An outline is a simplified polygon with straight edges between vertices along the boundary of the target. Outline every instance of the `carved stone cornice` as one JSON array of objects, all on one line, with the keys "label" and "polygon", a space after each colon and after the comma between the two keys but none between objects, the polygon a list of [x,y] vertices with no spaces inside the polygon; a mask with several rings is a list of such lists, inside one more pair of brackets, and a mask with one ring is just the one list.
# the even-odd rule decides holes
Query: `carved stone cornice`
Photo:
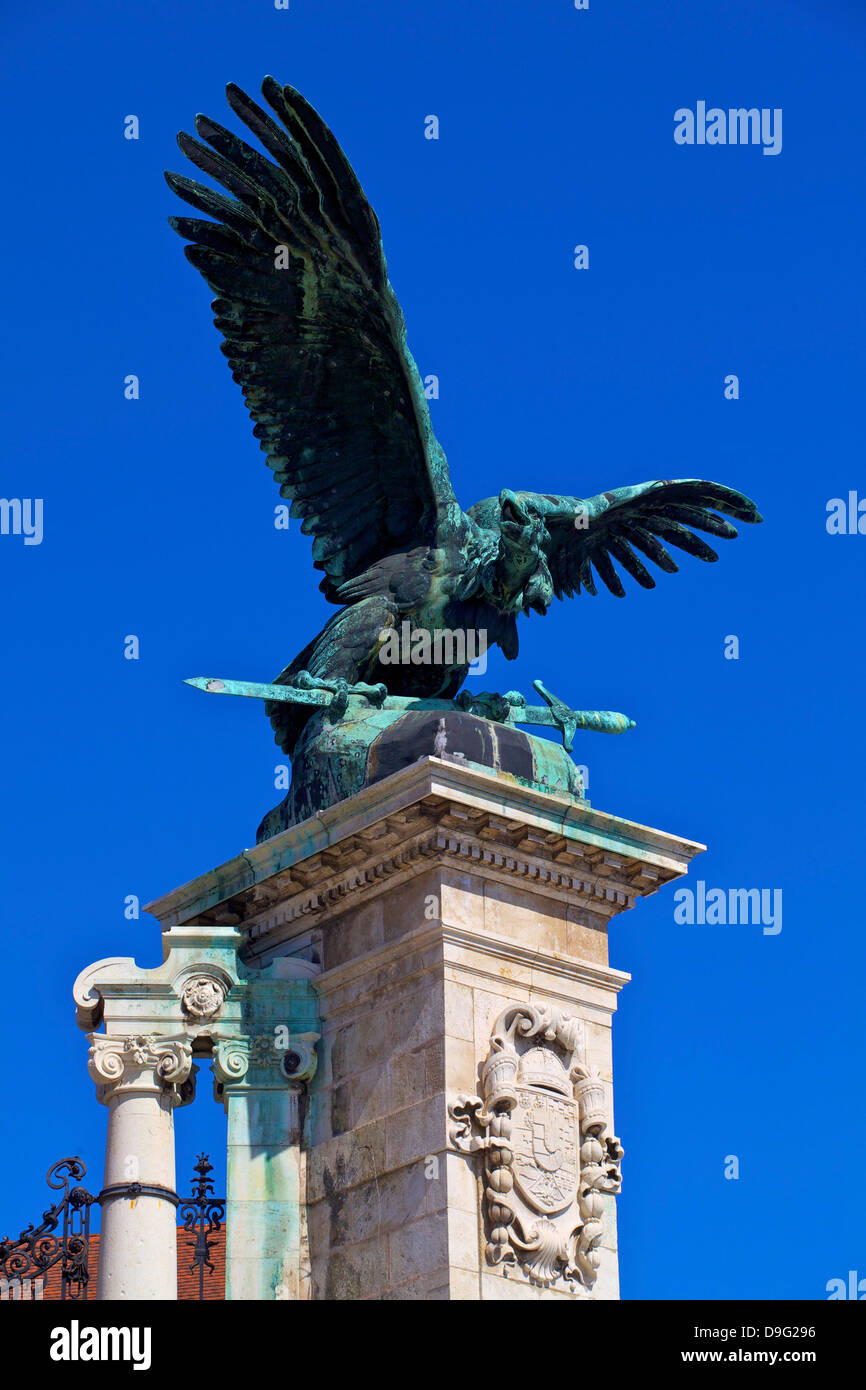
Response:
[{"label": "carved stone cornice", "polygon": [[689,861],[703,846],[613,817],[556,794],[536,791],[500,774],[455,766],[429,757],[262,844],[148,907],[170,927],[179,922],[237,926],[252,942],[300,920],[320,921],[361,895],[372,897],[418,873],[433,859],[464,871],[475,862],[488,880],[522,886],[610,917],[687,871]]},{"label": "carved stone cornice", "polygon": [[117,1036],[91,1034],[88,1070],[97,1087],[97,1095],[100,1102],[107,1105],[116,1096],[136,1094],[167,1097],[174,1106],[188,1103],[194,1096],[194,1076],[197,1069],[193,1066],[191,1045],[184,1040],[164,1038],[154,1034]]},{"label": "carved stone cornice", "polygon": [[[632,907],[641,890],[658,887],[658,874],[648,879],[645,866],[628,865],[622,857],[603,855],[588,848],[584,855],[558,835],[544,841],[531,837],[529,827],[519,823],[494,837],[491,816],[478,816],[476,824],[459,832],[444,824],[434,824],[394,849],[366,849],[364,861],[338,870],[323,856],[314,856],[304,864],[305,884],[284,884],[289,896],[274,906],[260,910],[242,923],[250,942],[303,918],[326,915],[343,906],[348,898],[362,895],[374,897],[426,868],[434,857],[439,864],[463,871],[474,866],[484,870],[485,880],[532,888],[536,892],[609,917]],[[445,804],[440,808],[424,807],[428,811],[439,810],[447,820],[454,808]],[[357,857],[358,844],[353,840],[347,847],[347,858]]]},{"label": "carved stone cornice", "polygon": [[313,854],[300,865],[251,891],[248,901],[234,901],[231,908],[251,944],[304,920],[316,921],[344,908],[349,899],[375,897],[436,863],[460,871],[483,870],[485,881],[532,889],[534,893],[590,910],[606,918],[633,907],[638,897],[652,893],[676,874],[667,867],[653,867],[642,858],[608,850],[553,832],[542,832],[525,821],[509,820],[492,812],[460,806],[443,798],[427,797],[410,815],[403,811],[378,823],[375,836],[349,835],[336,852]]}]

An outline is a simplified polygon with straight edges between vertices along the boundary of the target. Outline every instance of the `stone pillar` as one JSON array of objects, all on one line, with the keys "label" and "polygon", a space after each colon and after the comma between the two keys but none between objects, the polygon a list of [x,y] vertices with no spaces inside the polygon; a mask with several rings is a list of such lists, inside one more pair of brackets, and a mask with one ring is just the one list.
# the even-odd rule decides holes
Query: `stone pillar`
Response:
[{"label": "stone pillar", "polygon": [[303,1204],[304,1190],[300,1143],[299,1101],[315,1068],[315,1034],[292,1038],[290,1047],[279,1048],[279,1038],[270,1033],[234,1042],[219,1042],[214,1054],[215,1093],[224,1104],[228,1118],[226,1300],[290,1300],[308,1297],[307,1258]]},{"label": "stone pillar", "polygon": [[184,1041],[170,1041],[150,1035],[121,1038],[91,1035],[89,1070],[98,1087],[98,1099],[109,1108],[102,1209],[97,1298],[101,1300],[175,1300],[177,1296],[177,1260],[175,1162],[173,1109],[192,1098],[194,1084],[191,1047]]},{"label": "stone pillar", "polygon": [[[618,1298],[615,1203],[623,1151],[614,1132],[611,1027],[618,992],[630,977],[608,963],[608,928],[614,916],[682,874],[702,846],[592,809],[574,796],[447,756],[424,758],[271,838],[150,906],[172,932],[225,919],[242,934],[249,963],[309,962],[320,1011],[319,1063],[303,1125],[312,1298],[333,1300],[574,1300]],[[262,1102],[259,1134],[251,1142],[249,1107],[232,1131],[246,1174],[257,1173],[252,1189],[235,1189],[252,1231],[271,1230],[266,1198],[270,1155],[254,1153],[290,1129],[284,1098]],[[274,1215],[277,1245],[294,1253],[296,1237]],[[274,1179],[281,1194],[295,1189],[280,1160]]]},{"label": "stone pillar", "polygon": [[[164,964],[144,971],[130,957],[99,960],[80,974],[74,986],[78,1025],[87,1030],[105,1024],[105,1033],[91,1032],[89,1069],[109,1110],[98,1297],[110,1299],[169,1299],[177,1297],[177,1273],[173,1107],[192,1098],[192,1056],[213,1061],[219,1097],[229,1109],[227,1298],[302,1297],[301,1257],[305,1246],[298,1139],[298,1100],[315,1068],[317,1000],[310,982],[319,967],[314,961],[294,958],[249,968],[239,956],[246,939],[230,922],[211,921],[177,924],[163,935]],[[141,1184],[141,1190],[127,1196],[130,1183]]]},{"label": "stone pillar", "polygon": [[322,1084],[312,1098],[309,1216],[315,1297],[334,1299],[381,1298],[438,1300],[618,1298],[615,1198],[621,1150],[613,1133],[611,1026],[617,994],[629,977],[607,965],[607,924],[611,912],[628,906],[624,887],[557,859],[531,826],[492,809],[459,824],[460,803],[453,801],[422,810],[425,834],[411,875],[358,906],[346,905],[322,926],[323,973],[316,979],[321,998]]}]

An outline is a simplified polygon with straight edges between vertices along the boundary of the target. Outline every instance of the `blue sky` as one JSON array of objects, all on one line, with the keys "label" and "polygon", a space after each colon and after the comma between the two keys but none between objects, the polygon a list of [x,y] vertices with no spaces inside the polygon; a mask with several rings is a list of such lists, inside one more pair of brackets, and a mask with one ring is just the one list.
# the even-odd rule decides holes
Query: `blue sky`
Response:
[{"label": "blue sky", "polygon": [[[438,5],[293,1],[286,12],[263,1],[91,3],[82,9],[49,3],[5,17],[4,122],[4,497],[44,498],[43,544],[0,535],[5,988],[2,1020],[9,1126],[0,1154],[1,1228],[17,1231],[45,1207],[44,1169],[67,1152],[85,1157],[92,1191],[100,1186],[106,1113],[96,1104],[69,992],[78,969],[107,954],[159,962],[157,925],[123,918],[126,894],[147,901],[249,846],[262,813],[276,803],[272,735],[258,705],[205,699],[181,683],[195,673],[270,680],[327,618],[304,536],[272,527],[277,494],[211,325],[208,292],[164,219],[178,209],[161,172],[185,167],[174,140],[200,110],[234,127],[223,93],[230,79],[255,95],[266,72],[301,89],[337,133],[380,219],[389,267],[421,373],[441,378],[432,416],[463,505],[510,487],[584,495],[653,478],[699,475],[742,488],[767,519],[726,545],[715,567],[688,558],[652,592],[579,599],[524,623],[518,664],[492,657],[485,687],[530,689],[535,676],[575,706],[624,709],[638,724],[626,737],[577,736],[593,806],[708,844],[690,876],[714,887],[782,889],[784,927],[678,925],[671,888],[612,923],[611,964],[632,973],[615,1024],[616,1127],[627,1149],[619,1211],[624,1298],[824,1298],[827,1280],[866,1270],[863,1085],[863,612],[866,536],[827,534],[827,501],[866,489],[861,447],[864,361],[863,10],[842,0],[641,4],[443,0]],[[697,104],[783,109],[783,151],[674,144],[674,111]],[[223,1121],[205,1086],[177,1122],[180,1185],[200,1148],[209,1146],[223,1175]],[[123,638],[140,636],[140,661],[124,660]],[[140,376],[140,400],[123,399],[126,374]],[[574,245],[589,246],[589,270],[573,269]],[[140,140],[122,138],[126,115],[140,117]],[[424,117],[439,116],[440,140],[424,140]],[[724,399],[727,374],[739,376],[740,399]],[[726,1155],[739,1157],[739,1180],[724,1179]],[[727,635],[739,636],[739,660],[724,659]]]}]

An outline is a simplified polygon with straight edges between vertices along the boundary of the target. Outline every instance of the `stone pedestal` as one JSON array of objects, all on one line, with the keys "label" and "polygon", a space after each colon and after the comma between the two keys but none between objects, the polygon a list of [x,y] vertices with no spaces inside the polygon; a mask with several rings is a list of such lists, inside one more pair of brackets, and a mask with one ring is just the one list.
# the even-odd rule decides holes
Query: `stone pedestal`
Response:
[{"label": "stone pedestal", "polygon": [[[305,1160],[274,1179],[296,1190],[307,1230],[288,1231],[263,1208],[236,1214],[252,1247],[292,1249],[310,1270],[310,1284],[282,1284],[270,1267],[270,1290],[252,1280],[232,1284],[232,1296],[334,1299],[613,1299],[618,1297],[615,1203],[622,1151],[614,1133],[610,1027],[618,993],[629,977],[608,965],[607,930],[612,917],[685,872],[699,845],[595,811],[573,797],[522,785],[515,777],[429,756],[260,845],[150,906],[166,929],[237,930],[248,965],[306,961],[319,1005],[319,1067],[299,1116]],[[270,1109],[263,1134],[289,1142],[296,1118]],[[253,1173],[258,1157],[251,1146],[235,1172]],[[229,1142],[249,1143],[243,1127],[232,1127]]]}]

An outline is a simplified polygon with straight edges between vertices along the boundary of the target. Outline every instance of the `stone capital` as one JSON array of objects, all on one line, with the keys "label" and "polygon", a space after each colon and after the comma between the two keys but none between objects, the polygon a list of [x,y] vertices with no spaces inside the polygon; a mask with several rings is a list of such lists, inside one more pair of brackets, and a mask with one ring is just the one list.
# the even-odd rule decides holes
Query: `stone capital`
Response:
[{"label": "stone capital", "polygon": [[316,1032],[283,1036],[276,1030],[269,1033],[253,1033],[248,1036],[217,1040],[213,1050],[213,1072],[216,1099],[223,1100],[228,1093],[289,1089],[299,1093],[315,1073],[317,1062],[315,1046],[319,1036]]},{"label": "stone capital", "polygon": [[193,1098],[195,1071],[190,1044],[184,1040],[165,1038],[154,1034],[118,1036],[91,1034],[88,1067],[89,1074],[96,1084],[99,1101],[104,1104],[121,1095],[141,1095],[164,1096],[175,1106],[187,1103]]}]

